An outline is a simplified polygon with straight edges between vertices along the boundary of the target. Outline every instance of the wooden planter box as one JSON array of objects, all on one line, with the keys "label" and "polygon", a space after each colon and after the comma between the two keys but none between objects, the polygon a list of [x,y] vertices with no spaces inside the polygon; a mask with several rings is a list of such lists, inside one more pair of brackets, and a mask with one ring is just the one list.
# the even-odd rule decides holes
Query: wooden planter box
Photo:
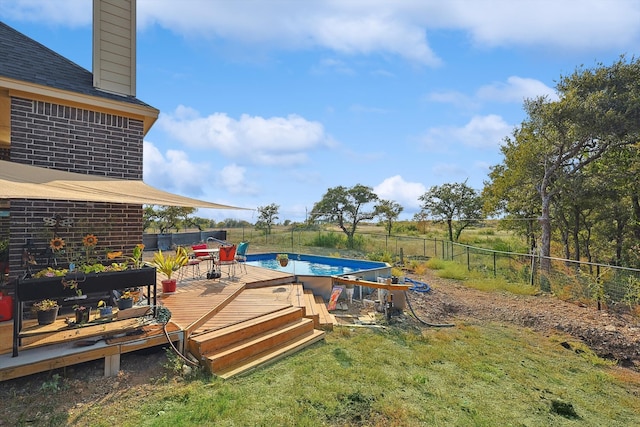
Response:
[{"label": "wooden planter box", "polygon": [[20,333],[22,329],[22,315],[25,302],[47,299],[55,299],[76,296],[76,290],[64,287],[61,280],[77,280],[79,288],[83,294],[109,292],[113,290],[146,286],[150,305],[157,306],[156,268],[144,267],[143,268],[112,272],[88,273],[71,273],[64,277],[60,276],[32,279],[18,279],[15,284],[13,342],[13,356],[17,357],[20,338]]},{"label": "wooden planter box", "polygon": [[106,292],[116,289],[122,289],[132,287],[155,285],[156,279],[156,273],[155,268],[149,267],[144,268],[110,272],[69,274],[64,277],[49,277],[33,279],[17,280],[15,294],[20,302],[76,296],[76,290],[63,287],[62,279],[69,280],[73,279],[78,281],[78,286],[83,294]]}]

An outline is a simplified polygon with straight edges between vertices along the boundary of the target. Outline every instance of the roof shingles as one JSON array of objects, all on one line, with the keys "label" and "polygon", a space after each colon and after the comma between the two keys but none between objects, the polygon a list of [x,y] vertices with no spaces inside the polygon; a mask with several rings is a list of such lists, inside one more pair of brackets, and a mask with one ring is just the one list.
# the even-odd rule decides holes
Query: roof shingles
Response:
[{"label": "roof shingles", "polygon": [[142,106],[150,106],[135,97],[113,94],[96,89],[93,85],[93,78],[92,73],[48,48],[5,24],[0,21],[0,76],[91,96],[126,102]]}]

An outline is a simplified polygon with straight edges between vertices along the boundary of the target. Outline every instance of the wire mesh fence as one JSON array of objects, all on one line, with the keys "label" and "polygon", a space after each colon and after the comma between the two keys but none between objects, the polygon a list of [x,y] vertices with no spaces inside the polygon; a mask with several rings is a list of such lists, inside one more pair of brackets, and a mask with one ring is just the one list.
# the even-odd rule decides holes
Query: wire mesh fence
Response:
[{"label": "wire mesh fence", "polygon": [[562,299],[589,304],[635,309],[640,305],[640,269],[629,268],[549,257],[549,270],[542,270],[540,254],[529,254],[497,250],[467,245],[435,238],[367,233],[355,233],[353,248],[347,247],[343,233],[334,231],[293,229],[286,231],[277,231],[267,235],[254,229],[228,229],[228,239],[232,241],[251,241],[252,250],[258,252],[287,252],[350,257],[374,257],[398,265],[426,261],[433,258],[454,262],[466,266],[467,270],[488,278],[499,278],[515,284],[534,286],[545,292],[551,292]]}]

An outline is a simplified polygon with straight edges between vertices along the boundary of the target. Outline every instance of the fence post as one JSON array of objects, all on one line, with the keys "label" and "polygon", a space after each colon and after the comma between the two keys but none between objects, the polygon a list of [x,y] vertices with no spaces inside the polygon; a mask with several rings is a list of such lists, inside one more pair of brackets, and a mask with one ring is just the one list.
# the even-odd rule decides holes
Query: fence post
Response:
[{"label": "fence post", "polygon": [[533,288],[535,281],[535,271],[536,267],[535,260],[535,249],[533,249],[531,255],[531,274],[530,283]]},{"label": "fence post", "polygon": [[600,286],[601,286],[600,273],[600,265],[596,265],[596,276],[597,296],[597,310],[600,311],[601,309],[601,294],[602,292]]},{"label": "fence post", "polygon": [[496,256],[497,256],[496,252],[493,252],[493,265],[494,279],[497,275],[497,271]]},{"label": "fence post", "polygon": [[466,247],[467,257],[467,263],[468,271],[471,271],[470,264],[470,250],[468,246]]}]

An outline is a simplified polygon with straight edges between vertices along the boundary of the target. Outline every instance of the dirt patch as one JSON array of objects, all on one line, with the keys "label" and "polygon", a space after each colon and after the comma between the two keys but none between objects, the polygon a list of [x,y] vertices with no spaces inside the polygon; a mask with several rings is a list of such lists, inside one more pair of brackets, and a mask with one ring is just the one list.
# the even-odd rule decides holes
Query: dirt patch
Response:
[{"label": "dirt patch", "polygon": [[[619,361],[620,365],[640,371],[640,319],[629,314],[612,313],[561,301],[548,295],[530,296],[520,296],[499,292],[483,292],[468,288],[453,280],[440,279],[430,271],[424,276],[414,278],[430,285],[430,292],[409,292],[409,300],[415,316],[408,310],[393,319],[401,324],[405,322],[409,327],[426,327],[421,321],[436,324],[463,322],[473,323],[489,321],[508,323],[529,328],[548,334],[562,332],[582,341],[602,357]],[[0,426],[15,425],[20,418],[26,425],[46,425],[48,414],[62,411],[68,413],[72,418],[82,413],[85,407],[115,400],[129,392],[141,397],[151,394],[154,385],[160,378],[173,377],[173,372],[168,365],[167,353],[163,348],[123,355],[121,362],[122,371],[117,377],[103,378],[103,361],[97,361],[0,383]],[[373,311],[371,307],[367,307],[355,300],[345,314],[356,316]]]},{"label": "dirt patch", "polygon": [[582,341],[601,357],[618,361],[620,365],[640,370],[640,319],[629,313],[617,313],[563,301],[549,295],[523,296],[500,292],[484,292],[466,287],[455,281],[438,278],[431,271],[422,280],[430,285],[431,291],[427,293],[411,292],[409,296],[411,304],[418,318],[433,323],[444,323],[459,320],[471,322],[486,321],[506,322],[548,334],[562,332]]}]

